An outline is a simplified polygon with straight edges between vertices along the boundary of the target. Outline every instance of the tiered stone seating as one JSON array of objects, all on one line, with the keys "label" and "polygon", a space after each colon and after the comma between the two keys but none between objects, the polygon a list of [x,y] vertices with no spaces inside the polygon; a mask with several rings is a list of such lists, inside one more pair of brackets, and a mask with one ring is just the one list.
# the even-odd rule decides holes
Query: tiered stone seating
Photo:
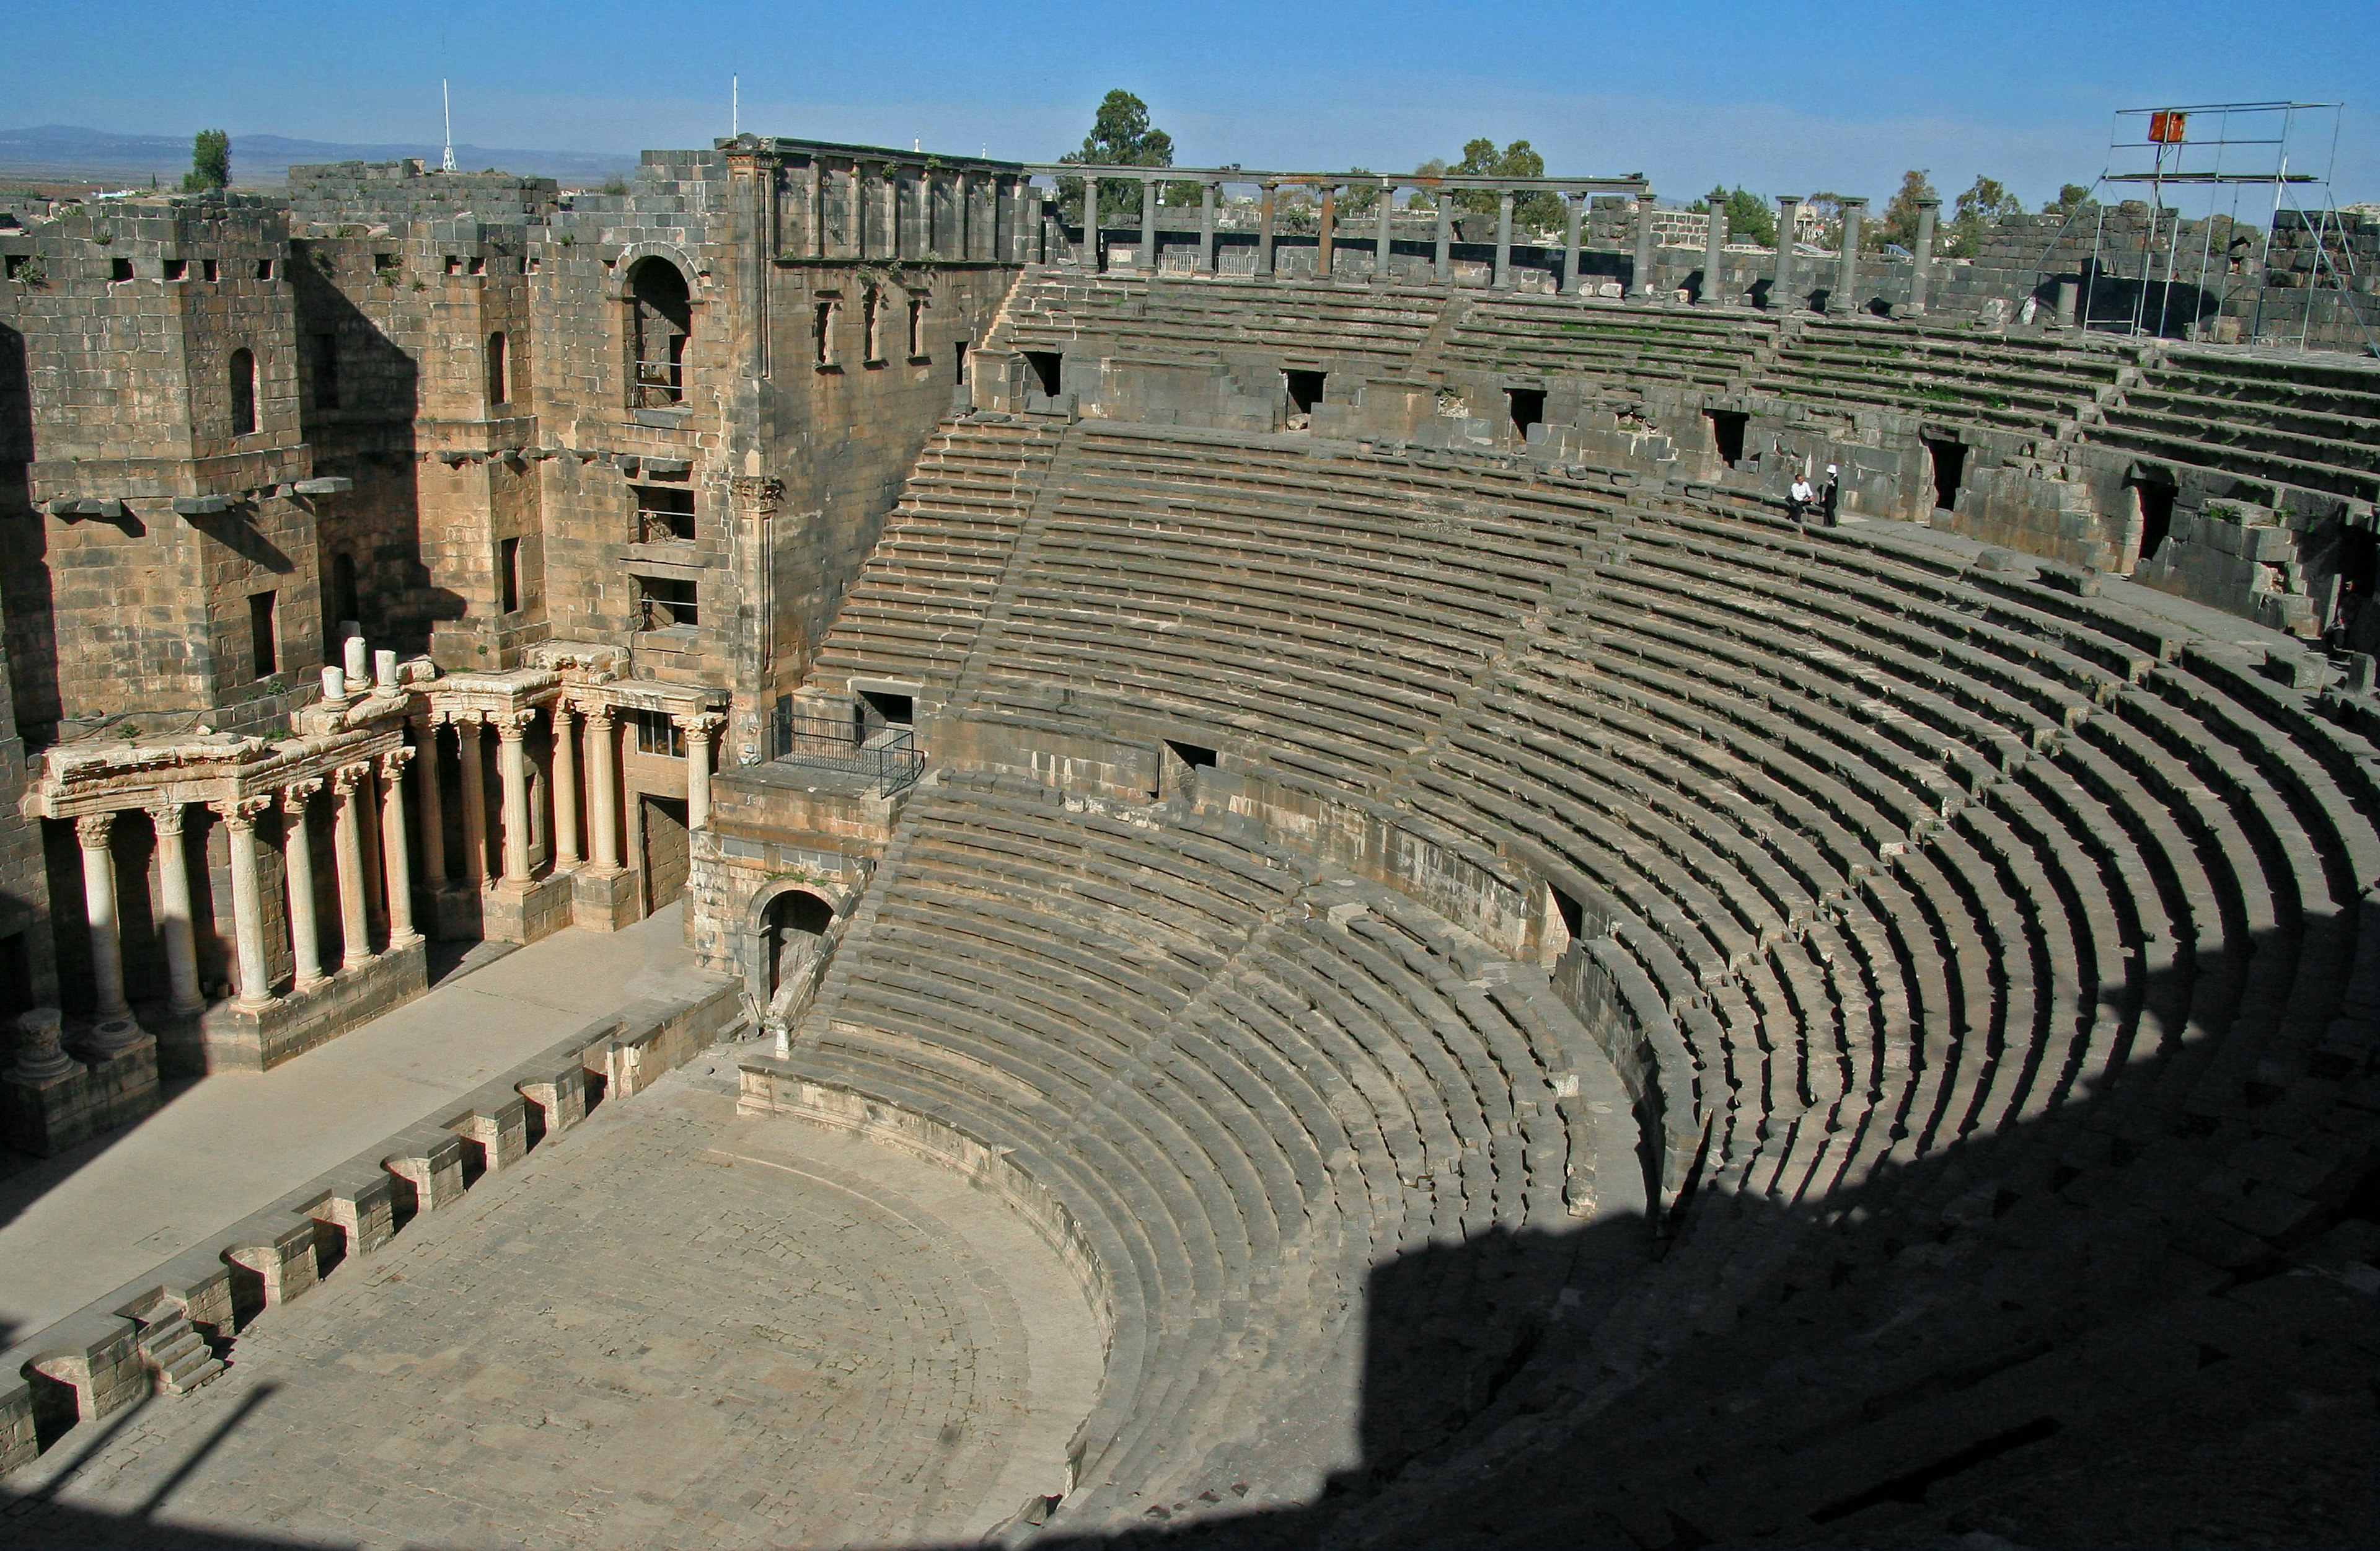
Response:
[{"label": "tiered stone seating", "polygon": [[928,443],[878,543],[841,607],[815,661],[816,675],[830,681],[854,674],[912,677],[946,693],[1004,570],[1062,430],[1062,420],[1021,416],[990,422],[967,418],[948,423]]},{"label": "tiered stone seating", "polygon": [[1772,328],[1748,320],[1557,298],[1481,297],[1467,298],[1438,358],[1445,364],[1496,371],[1574,372],[1622,381],[1723,387],[1749,377]]},{"label": "tiered stone seating", "polygon": [[[1113,1435],[1094,1439],[1099,1480],[1131,1484],[1109,1508],[1225,1479],[1287,1488],[1330,1462],[1360,1343],[1353,1320],[1368,1267],[1402,1249],[1567,1219],[1566,1189],[1592,1145],[1576,1077],[1585,1036],[1496,956],[1394,893],[1316,870],[1226,824],[1158,811],[1070,812],[1058,796],[1006,778],[958,776],[914,800],[853,939],[844,946],[795,1044],[795,1067],[995,1141],[1062,1200],[1099,1250],[1118,1331],[1107,1382]],[[1468,1284],[1431,1288],[1443,1320],[1511,1345],[1553,1291],[1502,1287],[1502,1313],[1485,1312]]]},{"label": "tiered stone seating", "polygon": [[1029,275],[1007,307],[1007,336],[990,343],[1016,350],[1070,350],[1086,344],[1142,359],[1213,358],[1234,351],[1276,354],[1290,367],[1309,367],[1354,360],[1399,368],[1410,365],[1447,303],[1444,292],[1429,287],[1315,282],[1266,284],[1264,306],[1251,307],[1245,288],[1222,280],[1176,280],[1105,275],[1094,277],[1052,271]]},{"label": "tiered stone seating", "polygon": [[2369,500],[2380,495],[2380,370],[2342,358],[2284,361],[2236,352],[2172,348],[2145,362],[2140,377],[2083,430],[2084,439],[2166,458]]},{"label": "tiered stone seating", "polygon": [[2009,336],[1980,336],[1973,330],[1870,319],[1800,318],[1779,336],[1775,361],[1755,375],[1756,386],[1799,401],[1882,407],[1939,418],[2049,432],[2072,423],[2103,390],[2113,389],[2127,363],[2138,358],[2139,348]]},{"label": "tiered stone seating", "polygon": [[[1552,983],[1601,988],[1564,1008],[1542,971],[1503,961],[1403,895],[1342,877],[1237,821],[1173,807],[1114,811],[959,771],[914,803],[802,1036],[797,1065],[1003,1147],[1076,1211],[1123,1311],[1076,1524],[1311,1494],[1332,1426],[1314,1398],[1347,1382],[1366,1266],[1448,1278],[1396,1301],[1478,1325],[1441,1365],[1489,1400],[1399,1396],[1430,1422],[1328,1508],[1336,1543],[1399,1542],[1546,1438],[1541,1483],[1608,1447],[1638,1543],[1750,1540],[1769,1521],[1861,1503],[1856,1451],[1766,1435],[1763,1406],[1888,1455],[1904,1408],[2054,1356],[2076,1406],[2115,1405],[2062,1343],[2291,1252],[2339,1207],[2337,1170],[2366,1145],[2380,935],[2363,897],[2380,879],[2380,768],[2369,741],[2230,643],[1864,526],[1804,532],[1751,501],[1480,458],[1087,422],[1072,427],[951,697],[968,714],[1024,716],[1062,687],[1125,731],[1176,727],[1279,778],[1571,897],[1581,931]],[[1554,1260],[1497,1234],[1550,1223],[1596,1139],[1627,1130],[1560,1098],[1584,1039],[1644,1052],[1636,1117],[1665,1258],[1596,1284],[1594,1314],[1506,1341]],[[1939,331],[1812,324],[1826,348],[1954,352]],[[1675,1362],[1674,1405],[1610,1410]],[[2040,370],[2043,402],[2095,390]],[[1976,1443],[1945,1412],[1940,1457]],[[1489,1298],[1464,1278],[1494,1275],[1521,1290]]]}]

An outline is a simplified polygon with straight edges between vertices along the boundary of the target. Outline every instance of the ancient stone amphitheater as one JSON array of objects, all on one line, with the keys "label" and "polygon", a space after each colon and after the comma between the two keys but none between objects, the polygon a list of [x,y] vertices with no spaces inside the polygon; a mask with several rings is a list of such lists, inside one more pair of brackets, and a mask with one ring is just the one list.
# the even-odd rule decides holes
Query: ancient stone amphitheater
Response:
[{"label": "ancient stone amphitheater", "polygon": [[[849,1123],[972,1168],[1031,1215],[1095,1288],[1109,1364],[1052,1527],[1087,1533],[1170,1524],[1197,1544],[1703,1545],[1974,1533],[1998,1503],[2083,1544],[2159,1544],[2206,1519],[2320,1541],[2372,1436],[2371,1252],[2374,1019],[2380,1012],[2380,794],[2368,682],[2164,594],[1892,520],[1797,525],[1741,470],[1683,478],[1445,413],[1450,370],[1519,372],[1641,447],[1643,400],[1702,389],[1792,421],[1949,415],[2035,446],[2107,446],[2368,493],[2380,377],[2224,353],[1977,337],[1972,329],[1819,320],[1788,332],[1686,313],[1306,285],[1264,296],[1044,273],[1021,281],[977,362],[1030,365],[936,434],[817,661],[813,693],[864,677],[911,686],[932,755],[784,1058],[746,1064],[746,1105]],[[1304,434],[1228,429],[1240,356],[1366,385]]]}]

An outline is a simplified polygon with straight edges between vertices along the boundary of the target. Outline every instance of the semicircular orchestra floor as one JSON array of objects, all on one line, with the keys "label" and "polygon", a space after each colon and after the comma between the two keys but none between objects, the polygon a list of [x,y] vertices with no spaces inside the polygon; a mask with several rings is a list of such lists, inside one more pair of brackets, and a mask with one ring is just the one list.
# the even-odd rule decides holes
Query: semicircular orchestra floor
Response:
[{"label": "semicircular orchestra floor", "polygon": [[22,1478],[9,1539],[18,1545],[241,1543],[437,1545],[815,1545],[957,1540],[981,1534],[1037,1493],[1059,1492],[1068,1436],[1094,1403],[1102,1340],[1075,1279],[1022,1220],[951,1172],[797,1120],[735,1117],[733,1050],[718,1050],[628,1105],[605,1107],[519,1166],[239,1337],[228,1373],[190,1397],[155,1398],[51,1453]]}]

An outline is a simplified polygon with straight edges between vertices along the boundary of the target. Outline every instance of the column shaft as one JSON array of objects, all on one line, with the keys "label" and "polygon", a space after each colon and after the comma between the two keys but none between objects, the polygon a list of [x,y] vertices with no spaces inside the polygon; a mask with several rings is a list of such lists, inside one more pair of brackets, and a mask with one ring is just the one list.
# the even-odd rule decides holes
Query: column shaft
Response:
[{"label": "column shaft", "polygon": [[1781,195],[1779,199],[1780,215],[1775,274],[1769,299],[1769,310],[1782,311],[1794,308],[1795,232],[1801,202],[1798,197]]},{"label": "column shaft", "polygon": [[1918,201],[1918,226],[1915,238],[1909,311],[1913,316],[1925,314],[1932,252],[1940,202],[1937,200]]},{"label": "column shaft", "polygon": [[1844,202],[1839,273],[1833,293],[1829,298],[1829,311],[1858,311],[1857,286],[1858,260],[1865,202],[1863,199]]},{"label": "column shaft", "polygon": [[1500,192],[1494,268],[1492,285],[1495,289],[1510,289],[1512,284],[1511,273],[1511,256],[1514,206],[1514,194],[1509,189]]},{"label": "column shaft", "polygon": [[111,845],[114,813],[93,813],[76,820],[80,847],[97,1012],[101,1020],[123,1019],[129,1011],[124,994],[116,887]]},{"label": "column shaft", "polygon": [[487,837],[484,769],[481,762],[481,726],[475,720],[456,723],[462,791],[465,839],[465,879],[475,887],[483,885],[487,875]]},{"label": "column shaft", "polygon": [[1582,222],[1587,195],[1565,196],[1565,257],[1561,288],[1563,295],[1582,295],[1584,287],[1580,274]]},{"label": "column shaft", "polygon": [[433,893],[441,889],[447,880],[446,850],[443,823],[443,786],[439,755],[438,724],[425,717],[415,725],[417,754],[423,769],[420,786],[422,843],[426,885]]},{"label": "column shaft", "polygon": [[1324,184],[1320,190],[1317,277],[1322,279],[1331,278],[1335,273],[1336,201],[1338,190],[1335,185]]},{"label": "column shaft", "polygon": [[589,708],[586,720],[589,787],[589,815],[593,868],[600,873],[619,872],[617,745],[613,714],[607,705]]},{"label": "column shaft", "polygon": [[273,1000],[266,971],[255,820],[270,800],[248,799],[237,801],[223,815],[227,827],[234,913],[239,1004],[253,1010]]},{"label": "column shaft", "polygon": [[1652,191],[1647,188],[1638,197],[1635,239],[1631,294],[1638,298],[1648,299],[1654,295],[1654,224],[1656,205]]},{"label": "column shaft", "polygon": [[1199,249],[1193,266],[1196,273],[1211,275],[1216,269],[1216,239],[1217,186],[1210,182],[1201,183],[1201,199]]},{"label": "column shaft", "polygon": [[553,754],[553,798],[555,841],[555,872],[575,869],[581,861],[578,802],[577,757],[574,711],[557,699],[550,709]]},{"label": "column shaft", "polygon": [[187,1016],[203,1009],[204,1000],[199,983],[195,951],[193,910],[184,836],[185,809],[176,803],[151,811],[158,844],[162,926],[170,983],[170,1011]]},{"label": "column shaft", "polygon": [[361,968],[371,959],[359,819],[357,811],[357,788],[370,772],[369,763],[343,767],[334,775],[334,847],[340,899],[343,938],[342,968],[351,970]]},{"label": "column shaft", "polygon": [[531,881],[529,799],[524,739],[528,713],[509,713],[498,720],[499,766],[503,809],[503,882],[515,886],[525,886]]},{"label": "column shaft", "polygon": [[707,828],[710,812],[711,761],[714,737],[719,724],[715,718],[706,714],[681,719],[678,724],[684,730],[686,748],[686,796],[688,829]]},{"label": "column shaft", "polygon": [[285,835],[284,849],[285,879],[295,969],[293,989],[302,992],[322,982],[313,865],[308,820],[310,794],[319,788],[321,782],[310,780],[293,784],[284,791]]},{"label": "column shaft", "polygon": [[1087,176],[1083,181],[1082,224],[1083,227],[1083,243],[1080,262],[1083,267],[1096,272],[1104,266],[1103,243],[1100,238],[1099,223],[1099,179]]},{"label": "column shaft", "polygon": [[1451,281],[1452,195],[1440,189],[1435,196],[1437,225],[1434,262],[1434,278],[1442,284]]},{"label": "column shaft", "polygon": [[412,756],[410,751],[400,749],[381,756],[382,791],[382,845],[386,892],[389,946],[392,949],[420,939],[414,924],[410,885],[410,861],[406,831],[406,812],[403,793],[403,771]]},{"label": "column shaft", "polygon": [[1377,224],[1374,279],[1379,283],[1386,283],[1392,278],[1391,262],[1392,247],[1391,214],[1393,200],[1393,186],[1383,179],[1380,188]]},{"label": "column shaft", "polygon": [[1155,178],[1143,177],[1142,182],[1142,216],[1139,260],[1143,274],[1154,275],[1158,268],[1158,203],[1160,186]]},{"label": "column shaft", "polygon": [[1702,286],[1698,299],[1701,304],[1713,305],[1724,304],[1728,300],[1724,254],[1728,235],[1728,217],[1724,203],[1713,200],[1711,205]]},{"label": "column shaft", "polygon": [[1275,236],[1277,207],[1277,185],[1268,183],[1260,186],[1257,274],[1269,277],[1275,274]]}]

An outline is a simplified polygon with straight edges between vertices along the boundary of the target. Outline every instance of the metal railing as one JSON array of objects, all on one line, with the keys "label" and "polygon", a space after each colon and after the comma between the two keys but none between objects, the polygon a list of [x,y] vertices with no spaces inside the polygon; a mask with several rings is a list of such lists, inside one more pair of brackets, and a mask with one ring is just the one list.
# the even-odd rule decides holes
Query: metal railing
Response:
[{"label": "metal railing", "polygon": [[922,772],[926,755],[916,744],[911,727],[878,723],[871,727],[857,720],[813,716],[796,716],[779,720],[783,748],[778,759],[803,767],[835,771],[874,779],[880,796],[890,796],[917,783]]}]

